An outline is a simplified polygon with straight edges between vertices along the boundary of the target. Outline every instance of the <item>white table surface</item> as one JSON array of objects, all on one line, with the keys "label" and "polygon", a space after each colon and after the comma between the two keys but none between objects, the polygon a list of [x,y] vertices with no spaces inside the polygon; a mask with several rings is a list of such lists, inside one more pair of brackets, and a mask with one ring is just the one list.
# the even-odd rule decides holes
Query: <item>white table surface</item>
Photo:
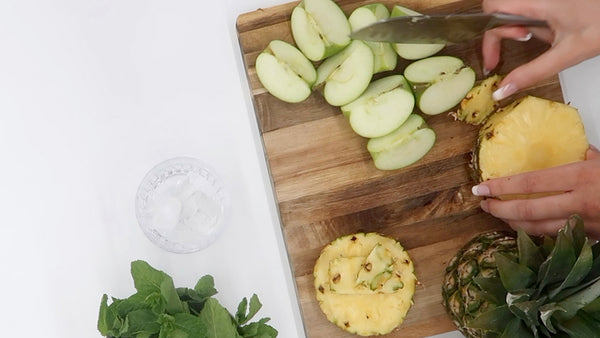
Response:
[{"label": "white table surface", "polygon": [[[0,178],[0,221],[4,232],[0,237],[0,289],[3,293],[0,313],[3,337],[97,337],[96,325],[100,299],[103,293],[123,299],[134,292],[129,270],[131,260],[142,259],[173,276],[176,286],[192,286],[204,273],[214,276],[220,302],[233,312],[241,298],[257,293],[264,305],[258,316],[268,316],[282,337],[304,337],[304,333],[268,175],[235,34],[235,18],[242,13],[283,3],[275,0],[177,1],[135,0],[5,0],[0,2]],[[193,254],[172,254],[160,249],[147,240],[137,225],[134,208],[135,191],[146,172],[159,162],[177,156],[193,156],[211,164],[226,183],[231,197],[231,213],[224,233],[211,247]],[[562,74],[567,100],[582,110],[592,141],[598,143],[600,98],[597,94],[600,60],[595,59]]]}]

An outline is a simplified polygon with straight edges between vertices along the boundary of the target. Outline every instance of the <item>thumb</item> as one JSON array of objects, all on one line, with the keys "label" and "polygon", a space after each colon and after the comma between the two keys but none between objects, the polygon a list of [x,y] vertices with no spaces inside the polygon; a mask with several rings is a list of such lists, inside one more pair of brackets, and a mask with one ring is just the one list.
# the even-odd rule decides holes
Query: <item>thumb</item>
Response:
[{"label": "thumb", "polygon": [[586,153],[586,160],[594,160],[600,158],[600,152],[594,145],[590,145],[590,146]]}]

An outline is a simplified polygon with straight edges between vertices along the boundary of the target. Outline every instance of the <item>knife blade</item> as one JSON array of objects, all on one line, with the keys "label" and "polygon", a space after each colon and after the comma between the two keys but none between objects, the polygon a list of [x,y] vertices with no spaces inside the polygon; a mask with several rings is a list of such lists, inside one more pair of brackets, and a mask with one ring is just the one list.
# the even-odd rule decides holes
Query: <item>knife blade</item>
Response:
[{"label": "knife blade", "polygon": [[401,43],[428,44],[434,43],[455,44],[471,40],[482,36],[485,31],[496,27],[513,25],[533,27],[548,27],[546,21],[527,18],[522,16],[502,13],[472,13],[470,14],[426,15],[396,17],[379,21],[354,32],[349,36],[353,39],[382,42]]}]

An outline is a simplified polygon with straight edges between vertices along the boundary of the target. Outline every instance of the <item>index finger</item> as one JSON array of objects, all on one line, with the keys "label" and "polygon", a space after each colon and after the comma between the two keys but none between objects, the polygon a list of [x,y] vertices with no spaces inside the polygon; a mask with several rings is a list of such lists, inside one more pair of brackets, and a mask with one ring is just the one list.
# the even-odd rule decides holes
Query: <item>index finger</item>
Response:
[{"label": "index finger", "polygon": [[547,4],[544,4],[544,1],[536,0],[530,0],[526,1],[520,0],[484,0],[482,3],[482,7],[483,11],[489,13],[496,12],[500,12],[520,15],[535,19],[546,19],[544,9]]},{"label": "index finger", "polygon": [[499,196],[517,194],[550,193],[570,191],[577,183],[578,169],[577,163],[573,163],[551,168],[522,173],[515,175],[506,177],[491,179],[473,187],[472,191],[474,195],[481,196]]}]

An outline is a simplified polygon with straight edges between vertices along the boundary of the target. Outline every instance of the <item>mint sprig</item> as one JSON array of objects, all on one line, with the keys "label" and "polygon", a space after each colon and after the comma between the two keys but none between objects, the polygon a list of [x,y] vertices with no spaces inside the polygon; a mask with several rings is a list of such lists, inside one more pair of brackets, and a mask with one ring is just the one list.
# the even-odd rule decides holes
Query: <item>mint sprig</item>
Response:
[{"label": "mint sprig", "polygon": [[110,305],[106,293],[102,296],[97,327],[101,334],[107,337],[168,338],[201,338],[224,337],[249,338],[254,337],[277,337],[278,331],[267,324],[270,318],[263,318],[254,322],[250,322],[262,306],[257,295],[253,294],[249,301],[244,297],[239,304],[234,316],[213,297],[216,293],[213,276],[207,275],[201,277],[193,288],[175,288],[172,278],[167,274],[154,268],[144,261],[140,260],[131,262],[131,272],[137,292],[125,299],[111,298]]}]

